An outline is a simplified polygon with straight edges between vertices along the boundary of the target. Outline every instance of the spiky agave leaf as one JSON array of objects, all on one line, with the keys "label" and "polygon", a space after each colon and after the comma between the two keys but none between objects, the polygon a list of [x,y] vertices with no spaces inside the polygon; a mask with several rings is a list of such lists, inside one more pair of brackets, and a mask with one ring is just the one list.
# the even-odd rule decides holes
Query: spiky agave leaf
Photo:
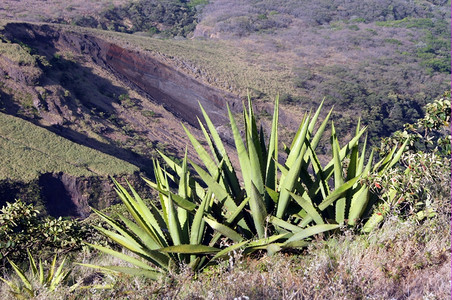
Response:
[{"label": "spiky agave leaf", "polygon": [[[49,268],[47,276],[44,276],[44,264],[40,258],[37,265],[35,258],[31,254],[27,248],[27,252],[29,261],[29,266],[31,273],[31,277],[27,276],[27,272],[18,267],[15,263],[9,260],[8,261],[18,277],[20,278],[21,286],[12,281],[9,281],[1,277],[0,279],[10,287],[11,291],[17,298],[24,299],[30,297],[34,297],[40,288],[44,288],[50,291],[54,291],[55,289],[66,281],[71,271],[70,269],[65,269],[66,256],[64,257],[59,266],[56,265],[57,259],[57,255],[55,255]],[[37,279],[40,286],[35,288],[32,283],[33,279]]]}]

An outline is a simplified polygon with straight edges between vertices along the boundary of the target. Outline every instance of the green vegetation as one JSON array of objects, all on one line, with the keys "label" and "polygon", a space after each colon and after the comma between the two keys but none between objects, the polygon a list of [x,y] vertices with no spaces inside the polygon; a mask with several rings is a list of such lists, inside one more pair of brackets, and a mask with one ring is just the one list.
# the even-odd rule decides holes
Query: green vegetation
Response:
[{"label": "green vegetation", "polygon": [[49,66],[49,63],[45,57],[35,53],[36,51],[28,46],[22,43],[13,43],[4,38],[0,34],[0,55],[13,62],[21,66],[29,66],[33,67],[39,65],[45,66]]},{"label": "green vegetation", "polygon": [[166,37],[175,36],[181,36],[185,37],[195,29],[196,25],[197,8],[204,5],[208,2],[203,0],[189,1],[170,0],[160,1],[147,1],[141,0],[139,1],[134,1],[122,6],[108,8],[99,15],[95,17],[91,16],[76,17],[71,23],[74,25],[97,28],[99,27],[105,30],[110,30],[129,33],[140,32],[146,32],[151,35],[158,34]]},{"label": "green vegetation", "polygon": [[[205,148],[186,130],[189,138],[204,165],[205,170],[191,161],[176,162],[161,153],[168,169],[155,162],[155,181],[145,180],[158,194],[159,204],[141,198],[129,184],[132,194],[116,182],[116,189],[125,206],[112,216],[97,210],[98,218],[88,220],[113,243],[92,244],[99,239],[88,239],[91,247],[108,255],[104,256],[94,253],[86,260],[87,251],[79,255],[81,263],[73,267],[72,278],[66,277],[67,271],[55,271],[56,259],[49,269],[61,274],[53,285],[32,277],[44,273],[29,254],[31,269],[29,277],[13,260],[10,264],[21,281],[13,283],[12,275],[4,277],[5,284],[0,291],[4,295],[24,294],[30,289],[34,295],[53,297],[57,295],[89,297],[96,295],[117,298],[134,295],[140,285],[140,295],[158,295],[184,298],[205,295],[214,282],[222,282],[221,287],[209,292],[224,298],[225,294],[236,296],[277,297],[290,293],[302,297],[312,295],[358,297],[370,296],[388,297],[405,293],[410,287],[410,276],[433,279],[436,284],[420,286],[412,295],[426,295],[445,296],[450,292],[445,274],[449,274],[450,246],[450,212],[448,208],[450,185],[450,159],[442,141],[450,138],[450,93],[426,107],[427,115],[414,125],[406,125],[407,129],[428,130],[424,136],[413,135],[417,140],[396,133],[392,144],[401,138],[405,142],[396,153],[397,145],[386,154],[383,146],[381,161],[374,163],[371,155],[365,164],[365,145],[362,150],[356,145],[366,129],[359,128],[346,146],[339,147],[333,123],[331,132],[332,160],[325,165],[320,164],[315,150],[328,122],[329,114],[321,124],[316,125],[321,109],[312,114],[306,114],[290,147],[284,147],[284,164],[278,162],[278,108],[276,104],[270,133],[266,134],[258,129],[252,107],[243,113],[244,142],[231,113],[230,117],[240,168],[235,170],[213,125],[205,112]],[[4,220],[11,220],[14,208],[25,213],[25,221],[36,215],[32,207],[18,203],[3,208]],[[86,271],[86,266],[103,271],[103,278],[94,281]],[[416,147],[424,141],[429,142],[423,153]],[[366,224],[353,217],[355,213],[364,221],[370,216]],[[58,281],[58,291],[49,291]],[[260,192],[260,179],[265,185]],[[193,169],[199,176],[190,175]],[[384,221],[381,229],[375,226]],[[33,283],[44,288],[35,289]],[[328,288],[332,281],[335,287]]]},{"label": "green vegetation", "polygon": [[[450,92],[435,100],[443,90],[450,90],[450,1],[361,0],[191,1],[140,1],[111,1],[108,8],[82,17],[65,17],[90,3],[66,5],[60,23],[72,19],[72,24],[99,29],[62,28],[111,41],[130,50],[144,49],[163,62],[199,80],[241,96],[249,89],[251,98],[240,121],[230,113],[229,136],[233,138],[236,152],[228,150],[206,112],[200,125],[202,141],[193,130],[184,129],[197,156],[196,161],[175,156],[183,152],[165,141],[145,139],[155,127],[142,129],[122,116],[128,113],[137,121],[168,124],[155,106],[148,106],[137,94],[116,81],[110,85],[89,58],[62,52],[46,59],[28,45],[1,41],[0,62],[12,68],[0,82],[2,110],[23,113],[37,121],[42,111],[35,102],[49,103],[64,94],[66,103],[77,103],[73,111],[85,111],[83,120],[63,120],[65,126],[89,137],[94,131],[104,143],[115,133],[114,143],[144,157],[160,153],[152,168],[155,176],[144,181],[158,194],[156,199],[144,199],[144,192],[114,182],[122,205],[96,211],[86,222],[42,217],[35,208],[20,201],[5,204],[0,213],[1,299],[35,297],[43,299],[227,298],[424,299],[450,299],[450,177],[451,171]],[[69,142],[24,121],[0,113],[0,187],[12,179],[32,183],[31,187],[13,186],[38,198],[37,177],[44,172],[63,172],[78,176],[121,174],[137,171],[136,167]],[[291,112],[317,107],[323,97],[321,106],[335,106],[336,114],[321,109],[304,115],[296,132],[282,127],[293,123]],[[266,108],[273,93],[282,94],[272,116]],[[62,90],[36,86],[39,81],[61,83]],[[58,269],[55,254],[69,254]],[[47,276],[42,261],[54,257]],[[24,90],[8,92],[25,78]],[[43,46],[39,51],[45,55],[52,51]],[[279,108],[289,118],[279,118]],[[37,252],[25,255],[24,247]],[[102,123],[107,117],[113,126]]]},{"label": "green vegetation", "polygon": [[[322,298],[329,299],[341,297],[349,299],[371,297],[386,299],[393,297],[403,297],[408,294],[415,298],[434,297],[445,299],[450,297],[450,212],[420,222],[415,220],[400,221],[395,215],[388,216],[382,228],[365,235],[357,235],[345,230],[344,235],[330,237],[327,241],[319,235],[303,253],[286,253],[250,258],[243,257],[243,252],[237,251],[231,254],[229,259],[207,268],[195,275],[189,268],[183,268],[180,273],[173,273],[156,281],[143,277],[108,274],[101,275],[84,267],[72,265],[72,272],[68,278],[68,284],[62,283],[55,292],[50,292],[45,288],[40,289],[37,297],[48,299],[70,298],[113,299],[170,298],[174,299],[207,298],[227,299],[234,297],[244,297],[269,299],[282,298],[292,294],[294,299],[309,298]],[[119,263],[107,256],[101,256],[97,253],[81,253],[76,260],[92,264]],[[0,298],[5,299],[15,299],[8,285],[4,284],[0,286]],[[2,276],[12,280],[17,276],[12,269],[10,274]],[[79,283],[78,288],[70,289],[74,283]],[[448,196],[445,200],[446,206],[449,200]],[[26,277],[33,282],[30,275]],[[71,267],[68,261],[67,268]]]},{"label": "green vegetation", "polygon": [[187,5],[192,8],[194,7],[201,6],[208,4],[209,0],[192,0],[188,1]]},{"label": "green vegetation", "polygon": [[[1,277],[0,279],[9,286],[13,295],[17,298],[33,297],[38,295],[40,289],[46,289],[51,292],[55,291],[58,287],[66,281],[71,271],[70,269],[64,269],[64,266],[66,258],[63,259],[57,269],[56,264],[57,256],[56,254],[46,274],[44,271],[44,264],[40,259],[38,265],[28,250],[27,250],[32,277],[27,276],[26,271],[21,269],[13,262],[9,260],[10,264],[16,273],[20,280],[20,284],[13,281],[9,281]],[[35,286],[34,281],[38,284]]]},{"label": "green vegetation", "polygon": [[129,174],[139,171],[137,167],[108,155],[81,145],[76,144],[57,135],[43,128],[41,128],[19,118],[0,113],[0,180],[9,179],[23,181],[29,181],[38,177],[40,174],[48,172],[62,172],[77,176],[105,176],[119,174]]},{"label": "green vegetation", "polygon": [[[214,125],[201,106],[207,128],[199,121],[211,155],[187,129],[185,129],[189,139],[203,164],[202,168],[190,160],[191,165],[201,179],[198,183],[187,168],[187,156],[181,164],[162,154],[171,171],[164,169],[155,161],[154,166],[155,182],[145,180],[153,189],[159,192],[160,208],[152,204],[149,208],[131,186],[132,195],[116,182],[117,192],[135,222],[121,216],[116,220],[99,211],[94,211],[115,230],[113,231],[98,227],[99,231],[112,240],[135,254],[141,259],[101,246],[91,245],[96,249],[131,263],[132,267],[86,265],[95,268],[145,276],[157,280],[165,273],[180,269],[185,264],[195,271],[199,270],[232,252],[243,248],[247,254],[264,249],[270,254],[286,249],[304,248],[308,245],[307,239],[317,234],[334,230],[344,226],[356,226],[363,219],[369,218],[362,229],[367,232],[372,231],[381,220],[377,218],[382,214],[373,211],[373,206],[378,200],[366,184],[361,183],[370,173],[383,174],[397,163],[403,152],[407,142],[400,147],[395,146],[389,154],[373,165],[373,153],[365,164],[365,142],[360,155],[359,140],[366,129],[357,128],[355,136],[344,146],[340,148],[333,123],[331,132],[332,158],[325,166],[321,165],[316,149],[328,123],[331,112],[319,126],[317,122],[322,106],[312,115],[306,114],[289,148],[285,148],[286,158],[284,163],[278,163],[278,132],[279,104],[276,100],[270,135],[266,140],[262,127],[259,132],[250,98],[248,112],[244,108],[245,144],[233,116],[229,110],[230,121],[241,170],[236,172]],[[177,193],[172,192],[169,178],[178,188]],[[329,187],[331,178],[334,178],[334,187]],[[225,241],[229,247],[220,247]],[[243,179],[243,187],[239,182],[239,177]],[[349,166],[344,168],[345,160]],[[312,169],[314,174],[308,172]]]},{"label": "green vegetation", "polygon": [[405,124],[403,131],[397,131],[391,137],[383,139],[380,148],[380,153],[386,153],[391,146],[398,143],[402,140],[407,140],[409,149],[401,158],[401,165],[384,174],[374,174],[370,179],[374,184],[374,189],[384,201],[377,210],[378,214],[373,217],[383,221],[385,215],[396,212],[399,216],[408,215],[414,215],[420,220],[434,215],[449,208],[446,203],[438,202],[438,199],[446,199],[449,195],[450,175],[451,135],[450,136],[451,104],[450,92],[446,92],[442,97],[425,106],[426,115],[413,124]]},{"label": "green vegetation", "polygon": [[[125,279],[113,290],[123,296],[139,286],[140,292],[138,297],[184,299],[203,298],[228,299],[249,297],[251,299],[335,299],[339,298],[346,299],[375,298],[379,299],[402,298],[409,294],[412,298],[434,297],[445,299],[450,297],[450,253],[449,220],[445,218],[439,223],[430,221],[420,224],[413,222],[401,222],[393,218],[386,223],[383,228],[365,236],[354,235],[347,231],[344,236],[334,237],[326,241],[321,239],[312,242],[309,248],[302,254],[278,254],[271,256],[256,257],[252,259],[244,257],[240,251],[219,265],[206,269],[195,277],[190,270],[153,282],[143,279],[133,278],[140,283],[133,284],[132,279]],[[111,291],[102,291],[103,297],[111,297],[115,294]]]},{"label": "green vegetation", "polygon": [[451,152],[451,144],[450,135],[446,134],[450,132],[451,112],[451,99],[450,92],[445,92],[442,97],[428,104],[424,108],[425,112],[425,116],[419,119],[413,124],[408,123],[404,125],[404,130],[395,131],[391,137],[382,139],[380,150],[380,153],[386,153],[390,147],[404,139],[409,139],[409,147],[412,152],[432,152],[442,156],[450,156]]},{"label": "green vegetation", "polygon": [[33,66],[37,63],[36,62],[35,58],[27,51],[22,48],[19,44],[13,43],[4,42],[4,41],[0,39],[0,55],[1,55],[14,62],[20,65],[25,66]]},{"label": "green vegetation", "polygon": [[[90,245],[94,248],[133,264],[134,268],[111,266],[102,266],[84,265],[103,270],[110,270],[135,275],[140,275],[156,280],[163,274],[170,271],[178,270],[184,264],[189,264],[193,270],[200,270],[207,262],[205,254],[225,255],[229,251],[208,246],[211,239],[206,230],[206,223],[202,217],[212,209],[212,194],[208,193],[204,197],[200,206],[196,211],[194,217],[189,216],[189,212],[194,212],[195,204],[183,198],[179,195],[172,197],[167,178],[160,177],[163,171],[157,163],[155,171],[158,179],[156,184],[149,183],[160,191],[160,204],[162,208],[158,209],[153,203],[149,209],[143,201],[133,189],[133,197],[116,182],[117,191],[128,211],[134,219],[135,223],[124,217],[119,216],[122,222],[117,221],[98,211],[94,211],[118,233],[100,227],[96,227],[101,233],[142,258],[144,262],[126,254],[102,246]],[[188,181],[180,184],[180,192],[188,198],[192,198],[188,189]],[[178,203],[180,207],[176,208],[174,203]],[[186,169],[186,159],[184,163]]]},{"label": "green vegetation", "polygon": [[82,242],[87,240],[92,234],[89,228],[74,220],[60,218],[56,219],[49,217],[40,217],[39,213],[32,204],[26,204],[20,200],[13,203],[7,203],[0,211],[0,259],[3,272],[6,260],[14,261],[18,264],[22,263],[26,258],[28,254],[23,251],[27,249],[34,254],[38,254],[40,257],[47,258],[55,253],[66,253],[80,250],[84,246]]}]

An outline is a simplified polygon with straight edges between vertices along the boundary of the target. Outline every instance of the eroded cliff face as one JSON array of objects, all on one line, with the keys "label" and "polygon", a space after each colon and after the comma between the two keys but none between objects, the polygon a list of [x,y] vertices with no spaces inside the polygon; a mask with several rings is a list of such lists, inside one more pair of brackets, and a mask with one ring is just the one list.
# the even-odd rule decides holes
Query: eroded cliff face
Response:
[{"label": "eroded cliff face", "polygon": [[110,43],[106,43],[102,49],[102,57],[107,65],[114,73],[128,81],[151,97],[152,100],[164,105],[164,107],[177,116],[193,125],[197,125],[197,116],[201,116],[201,111],[199,107],[198,102],[202,105],[212,119],[217,124],[223,124],[227,122],[227,117],[226,102],[234,110],[239,100],[230,94],[208,86],[157,60],[149,55],[125,49]]},{"label": "eroded cliff face", "polygon": [[[70,216],[82,218],[88,217],[91,212],[91,207],[98,209],[102,209],[121,202],[115,191],[113,182],[109,178],[97,177],[77,177],[62,173],[47,173],[41,175],[39,179],[39,184],[41,196],[48,213],[53,216]],[[151,196],[151,192],[141,179],[137,173],[131,175],[118,177],[117,179],[121,184],[126,185],[126,180],[133,185],[143,198]]]},{"label": "eroded cliff face", "polygon": [[[38,50],[39,54],[51,59],[57,51],[63,49],[83,56],[113,75],[125,84],[139,91],[154,102],[164,106],[169,111],[181,120],[197,126],[197,116],[201,116],[201,111],[198,102],[203,106],[216,125],[227,123],[227,116],[226,103],[234,110],[240,109],[238,97],[198,81],[155,57],[151,52],[130,50],[94,36],[67,31],[59,30],[47,25],[42,26],[23,23],[11,23],[6,25],[3,31],[4,36],[12,41],[18,41]],[[30,84],[26,76],[22,76],[25,83]]]},{"label": "eroded cliff face", "polygon": [[[26,67],[5,57],[0,52],[0,74],[3,78],[0,88],[0,109],[10,114],[21,116],[75,142],[88,146],[135,164],[152,177],[150,156],[155,155],[155,148],[173,156],[182,156],[187,145],[187,138],[180,124],[182,121],[197,138],[202,137],[197,118],[203,119],[198,102],[203,106],[222,135],[226,135],[227,112],[226,103],[235,111],[239,111],[241,106],[237,97],[196,80],[149,52],[129,49],[97,36],[78,33],[51,26],[22,23],[8,23],[0,32],[0,38],[6,42],[30,49],[28,59],[36,60]],[[53,215],[85,217],[89,214],[89,206],[104,208],[118,200],[112,189],[111,179],[105,178],[81,178],[67,174],[51,173],[39,175],[36,184],[48,212]],[[132,105],[121,100],[119,95],[126,95]]]}]

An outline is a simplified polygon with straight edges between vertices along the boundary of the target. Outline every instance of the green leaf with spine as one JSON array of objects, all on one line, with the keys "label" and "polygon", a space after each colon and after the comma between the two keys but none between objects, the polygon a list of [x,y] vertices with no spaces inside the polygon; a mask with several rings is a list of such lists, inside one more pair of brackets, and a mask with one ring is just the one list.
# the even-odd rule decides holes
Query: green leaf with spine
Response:
[{"label": "green leaf with spine", "polygon": [[[333,124],[331,131],[332,157],[324,167],[316,151],[326,129],[332,110],[318,127],[317,123],[323,105],[323,101],[314,114],[309,113],[304,116],[290,147],[285,148],[286,156],[278,154],[278,101],[277,97],[270,134],[267,140],[262,127],[258,128],[250,98],[243,114],[244,140],[232,113],[228,110],[239,167],[237,171],[215,127],[205,111],[201,106],[206,126],[198,120],[206,142],[207,149],[184,127],[186,133],[202,164],[190,163],[201,179],[202,184],[189,172],[187,154],[181,164],[161,153],[170,170],[163,169],[158,162],[154,162],[155,182],[145,179],[149,186],[158,191],[159,207],[150,203],[148,208],[137,193],[129,185],[132,195],[115,181],[117,193],[132,216],[135,222],[122,217],[120,223],[98,211],[94,211],[115,230],[97,229],[120,245],[134,253],[138,258],[100,246],[93,247],[122,259],[136,267],[124,268],[110,266],[97,268],[144,275],[154,279],[175,267],[186,263],[194,270],[198,270],[233,251],[243,247],[246,254],[259,250],[267,250],[272,253],[288,248],[305,247],[312,236],[335,230],[343,226],[357,226],[359,220],[373,215],[370,191],[363,180],[371,170],[384,172],[398,161],[402,150],[396,151],[397,146],[385,157],[374,165],[372,153],[365,166],[366,141],[360,153],[359,141],[367,128],[360,128],[359,121],[355,134],[348,143],[341,147]],[[218,243],[222,237],[231,241],[233,245],[221,250]],[[178,186],[177,193],[170,186],[170,180]],[[378,223],[369,220],[367,228]],[[330,179],[335,182],[332,189],[329,184]],[[348,160],[348,167],[344,168],[344,162]]]},{"label": "green leaf with spine", "polygon": [[[225,215],[229,215],[236,209],[235,205],[245,197],[251,199],[233,224],[228,223],[224,216],[215,216],[215,227],[220,228],[218,224],[226,226],[228,230],[222,227],[222,231],[238,242],[238,236],[231,233],[231,229],[245,239],[261,238],[281,232],[280,227],[275,220],[280,220],[302,229],[308,226],[328,224],[334,219],[334,223],[356,226],[364,219],[372,215],[369,207],[372,203],[369,189],[362,181],[371,170],[378,169],[383,172],[400,158],[396,149],[374,165],[372,153],[365,164],[366,138],[362,147],[359,142],[367,127],[361,128],[359,122],[354,136],[341,148],[333,124],[331,129],[332,158],[325,166],[321,165],[316,149],[325,133],[332,109],[318,126],[318,122],[323,105],[323,101],[313,115],[308,113],[304,116],[290,147],[286,149],[287,153],[284,163],[279,163],[278,146],[278,98],[276,98],[270,134],[266,140],[262,127],[258,129],[250,98],[248,101],[248,109],[244,108],[243,119],[244,128],[243,132],[244,140],[232,112],[228,109],[239,167],[236,171],[212,122],[201,106],[206,127],[199,121],[208,149],[200,149],[202,144],[185,128],[187,134],[198,155],[199,160],[203,162],[204,168],[192,162],[193,167],[211,190],[219,202],[227,202]],[[329,181],[334,177],[334,188],[329,187]],[[243,187],[238,184],[238,178],[243,178]],[[343,163],[348,160],[348,167],[344,170]],[[275,217],[272,222],[268,222],[270,216]]]},{"label": "green leaf with spine", "polygon": [[[203,190],[190,174],[187,165],[186,155],[181,165],[171,163],[168,157],[164,157],[171,165],[176,174],[172,174],[160,166],[159,162],[154,161],[155,182],[145,178],[146,183],[158,192],[159,208],[151,202],[147,205],[129,184],[130,192],[113,179],[117,193],[132,217],[132,221],[120,215],[120,220],[116,220],[100,211],[92,210],[113,229],[97,228],[100,232],[124,248],[134,253],[130,255],[103,246],[90,244],[90,246],[102,252],[119,258],[129,263],[132,267],[105,266],[85,265],[85,266],[105,271],[122,272],[127,274],[144,276],[156,280],[168,271],[178,268],[187,263],[194,271],[199,270],[208,264],[210,259],[223,250],[215,246],[221,236],[211,234],[213,230],[205,224],[211,222],[206,218],[213,208],[213,193],[208,190]],[[172,190],[170,184],[170,179],[178,184],[177,193]]]},{"label": "green leaf with spine", "polygon": [[[40,258],[38,263],[38,265],[28,249],[27,253],[29,261],[30,274],[25,270],[23,270],[9,259],[8,261],[20,280],[18,283],[12,280],[7,280],[1,277],[0,279],[8,285],[13,295],[17,298],[26,299],[30,297],[38,296],[41,289],[44,289],[51,292],[57,289],[59,286],[68,282],[68,277],[72,270],[65,268],[66,256],[57,268],[57,255],[55,255],[50,266],[47,271],[47,276],[45,276],[45,265]],[[74,289],[77,285],[73,285],[70,289]]]}]

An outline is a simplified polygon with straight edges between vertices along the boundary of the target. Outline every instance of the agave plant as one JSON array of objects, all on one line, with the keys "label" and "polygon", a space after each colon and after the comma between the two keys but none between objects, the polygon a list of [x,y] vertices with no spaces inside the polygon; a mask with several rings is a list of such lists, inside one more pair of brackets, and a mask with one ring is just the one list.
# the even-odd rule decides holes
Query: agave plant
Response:
[{"label": "agave plant", "polygon": [[[323,102],[314,114],[305,114],[290,147],[285,148],[285,160],[280,163],[278,136],[278,99],[276,99],[270,135],[267,140],[262,126],[259,130],[250,101],[243,114],[245,141],[229,108],[228,111],[240,168],[236,171],[221,139],[211,120],[201,106],[206,125],[198,121],[207,145],[207,149],[184,127],[185,131],[203,166],[189,161],[201,180],[197,181],[189,171],[187,153],[181,164],[161,153],[169,171],[154,161],[155,182],[145,179],[148,184],[159,193],[159,207],[151,202],[148,207],[130,185],[131,194],[115,181],[117,192],[134,221],[121,216],[116,220],[99,211],[94,211],[115,230],[97,228],[105,235],[135,255],[131,255],[98,245],[90,246],[129,262],[134,267],[104,266],[90,266],[103,269],[150,277],[154,279],[184,263],[197,270],[238,248],[243,247],[247,253],[263,248],[272,253],[284,248],[303,247],[307,245],[306,239],[314,235],[336,229],[342,226],[356,226],[359,219],[371,214],[374,200],[363,179],[371,171],[383,172],[399,160],[402,149],[396,153],[397,146],[383,159],[372,166],[373,154],[365,161],[366,141],[359,152],[359,142],[366,128],[360,128],[359,122],[354,136],[345,146],[340,147],[333,123],[331,130],[332,158],[325,166],[321,165],[316,149],[324,133],[331,114],[331,110],[321,124],[317,125]],[[233,243],[228,247],[220,247],[222,237]],[[176,183],[177,189],[171,189],[170,182]],[[349,163],[345,171],[343,165],[346,159]],[[334,178],[334,187],[329,185]]]},{"label": "agave plant", "polygon": [[[0,279],[8,285],[13,295],[18,298],[23,298],[34,297],[37,293],[37,289],[44,288],[49,291],[54,291],[57,287],[66,282],[71,270],[64,269],[66,258],[64,258],[58,267],[56,265],[57,255],[55,255],[46,276],[44,271],[45,263],[44,264],[40,258],[38,264],[31,254],[27,250],[31,272],[31,276],[28,276],[26,271],[17,266],[14,262],[8,260],[11,266],[20,280],[17,284],[14,280],[7,280],[4,278],[0,277]],[[75,285],[70,288],[75,289]]]},{"label": "agave plant", "polygon": [[[210,154],[194,136],[185,128],[186,132],[204,167],[190,163],[220,203],[224,203],[227,210],[226,214],[216,216],[207,222],[215,229],[233,240],[238,240],[237,235],[246,239],[271,237],[279,246],[288,247],[305,246],[303,240],[314,234],[335,229],[342,225],[355,226],[359,219],[370,214],[376,197],[372,197],[368,188],[362,180],[371,171],[383,172],[398,161],[405,145],[397,151],[397,146],[384,158],[372,166],[373,152],[365,163],[366,139],[360,153],[360,139],[367,128],[360,128],[359,122],[354,136],[345,146],[340,147],[333,123],[331,130],[332,158],[325,166],[321,165],[316,149],[324,133],[331,114],[331,110],[321,124],[317,124],[323,103],[319,107],[314,114],[305,114],[290,147],[285,148],[286,156],[283,163],[279,163],[278,146],[278,99],[276,99],[271,130],[267,139],[262,127],[258,128],[250,100],[243,114],[244,132],[244,141],[230,109],[229,114],[240,170],[235,170],[216,129],[207,114],[201,106],[206,126],[198,121],[210,150]],[[248,203],[237,212],[238,207],[244,200]],[[163,156],[170,166],[176,165],[167,157]],[[348,167],[344,170],[344,161],[348,161]],[[329,184],[334,177],[334,188]],[[239,177],[243,179],[243,186],[240,185]],[[266,245],[259,244],[255,248],[261,248]],[[365,228],[373,227],[369,222]],[[252,248],[252,244],[247,245]]]},{"label": "agave plant", "polygon": [[[210,221],[204,217],[210,214],[214,202],[212,193],[204,190],[199,184],[194,181],[187,168],[187,160],[186,155],[181,166],[174,167],[178,174],[171,174],[161,167],[158,161],[154,161],[155,182],[145,179],[150,186],[159,192],[159,207],[153,203],[147,204],[129,184],[131,194],[115,180],[116,190],[134,221],[122,216],[117,220],[97,210],[93,210],[114,229],[110,230],[100,227],[95,227],[105,235],[134,254],[127,254],[103,246],[90,244],[94,248],[128,262],[131,266],[99,266],[84,264],[84,266],[136,275],[142,275],[152,279],[156,279],[171,270],[177,269],[183,264],[187,264],[194,270],[198,270],[206,265],[213,258],[214,260],[225,255],[230,251],[234,250],[237,246],[228,247],[224,249],[214,247],[219,238],[218,234],[213,238],[206,223]],[[172,192],[170,186],[170,180],[178,184],[177,193]]]}]

